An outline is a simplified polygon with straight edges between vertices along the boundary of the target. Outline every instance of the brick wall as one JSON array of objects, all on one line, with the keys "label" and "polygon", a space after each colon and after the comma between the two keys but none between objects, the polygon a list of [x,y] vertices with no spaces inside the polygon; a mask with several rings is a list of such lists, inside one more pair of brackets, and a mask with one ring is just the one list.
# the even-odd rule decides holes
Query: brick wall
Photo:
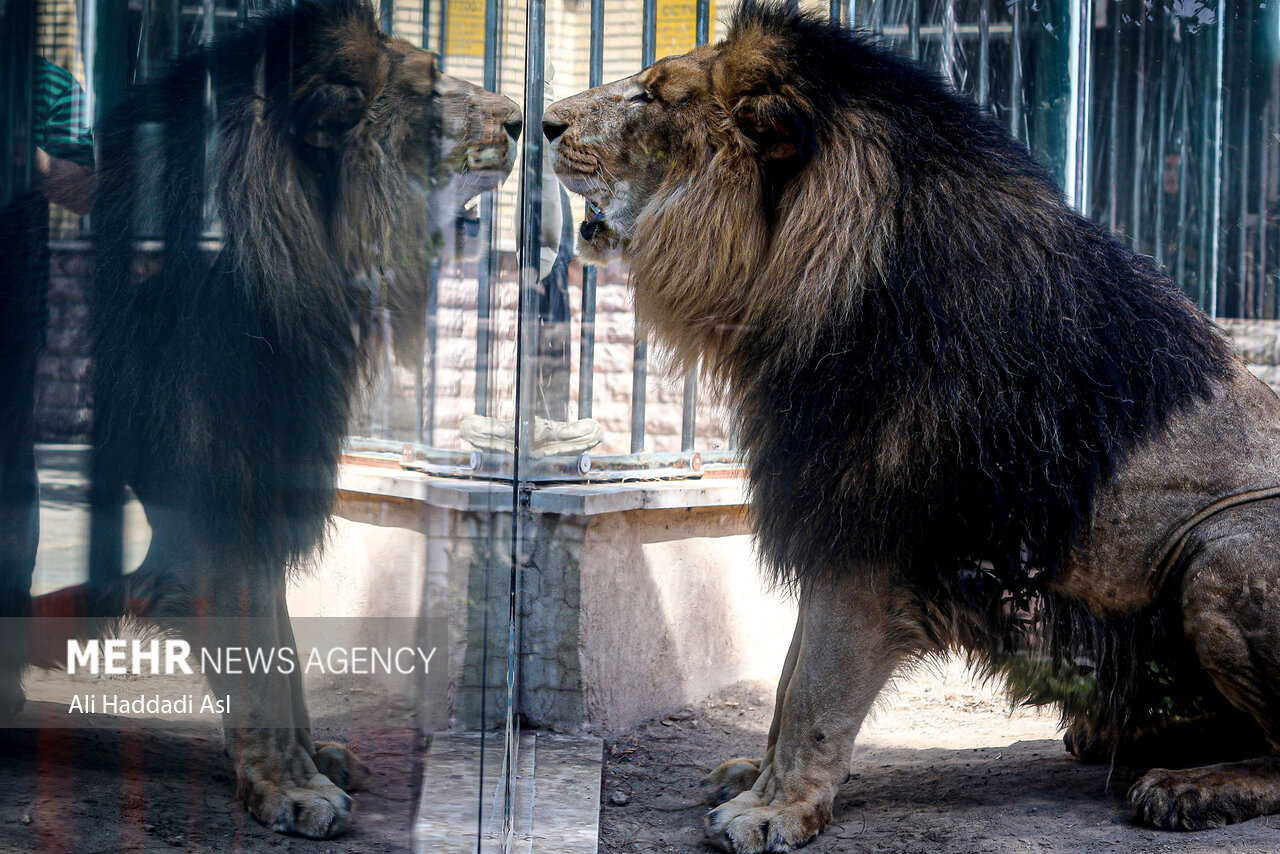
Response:
[{"label": "brick wall", "polygon": [[[86,396],[89,259],[87,243],[66,241],[53,244],[50,284],[51,317],[46,347],[40,359],[37,416],[39,435],[43,441],[87,442],[90,412]],[[474,271],[444,270],[440,281],[434,417],[434,445],[446,448],[468,448],[457,435],[461,419],[474,412],[477,321]],[[593,415],[604,427],[606,438],[596,453],[629,452],[634,324],[629,294],[620,271],[604,271],[597,289],[597,305]],[[508,258],[493,289],[488,414],[511,420],[514,409],[518,283],[512,262]],[[393,363],[390,370],[370,388],[353,432],[400,440],[417,439],[417,371]],[[661,368],[662,353],[651,348],[646,411],[646,451],[679,451],[683,389],[682,378],[669,378]],[[704,392],[698,406],[697,449],[722,450],[728,447],[728,420]],[[570,418],[579,417],[577,400],[581,314],[580,268],[573,264],[570,287],[572,349]]]}]

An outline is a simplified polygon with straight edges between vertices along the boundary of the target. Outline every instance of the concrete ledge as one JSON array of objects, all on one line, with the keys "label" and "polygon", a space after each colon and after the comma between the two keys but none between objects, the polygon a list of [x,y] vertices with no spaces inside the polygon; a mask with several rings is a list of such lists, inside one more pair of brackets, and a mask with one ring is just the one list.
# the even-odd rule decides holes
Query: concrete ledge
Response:
[{"label": "concrete ledge", "polygon": [[[535,512],[588,516],[637,510],[737,506],[747,503],[745,481],[740,478],[705,478],[658,481],[540,486],[531,490],[529,507]],[[416,472],[355,464],[343,464],[337,486],[341,492],[420,501],[435,507],[464,511],[500,511],[512,509],[512,488],[507,482],[436,477]]]},{"label": "concrete ledge", "polygon": [[[512,825],[507,850],[516,854],[593,854],[597,851],[602,755],[602,741],[596,738],[524,731],[519,737],[511,783]],[[479,733],[436,734],[429,750],[418,815],[413,831],[414,851],[426,854],[475,854],[477,847],[476,830],[480,829],[479,851],[485,854],[502,850],[502,820],[507,781],[502,734],[492,733],[482,740]]]}]

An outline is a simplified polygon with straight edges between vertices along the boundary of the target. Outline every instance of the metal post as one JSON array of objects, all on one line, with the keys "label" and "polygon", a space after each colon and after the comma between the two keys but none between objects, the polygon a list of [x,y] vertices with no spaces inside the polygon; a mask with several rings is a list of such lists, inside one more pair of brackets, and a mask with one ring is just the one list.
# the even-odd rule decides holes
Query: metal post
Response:
[{"label": "metal post", "polygon": [[[1119,166],[1118,133],[1120,61],[1121,57],[1121,40],[1122,36],[1120,7],[1118,3],[1106,7],[1112,21],[1109,115],[1108,120],[1108,186],[1109,192],[1108,225],[1113,232],[1118,232]],[[1136,196],[1139,189],[1136,176],[1132,190]]]},{"label": "metal post", "polygon": [[533,433],[537,372],[534,360],[538,351],[538,312],[540,292],[540,263],[542,222],[543,136],[541,132],[545,93],[544,70],[545,44],[545,0],[530,0],[527,8],[524,100],[526,132],[523,137],[523,162],[520,191],[522,201],[521,218],[519,317],[519,334],[517,360],[518,378],[516,393],[516,472],[522,471],[533,449]]},{"label": "metal post", "polygon": [[[594,265],[584,265],[582,277],[582,309],[578,401],[578,416],[583,419],[591,417],[593,409],[594,352],[597,282],[598,271]],[[593,88],[601,84],[603,71],[604,0],[591,0],[590,14],[591,18],[589,72],[589,87]],[[709,0],[699,0],[705,4]]]},{"label": "metal post", "polygon": [[[479,255],[477,261],[477,320],[475,394],[475,413],[481,415],[488,415],[488,391],[491,332],[491,291],[492,271],[499,264],[493,242],[494,203],[492,192],[482,194],[480,202],[480,219],[478,233]],[[499,72],[498,63],[498,49],[501,42],[501,0],[485,0],[484,87],[492,92],[497,90]],[[527,134],[537,130],[525,130]]]},{"label": "metal post", "polygon": [[439,28],[437,34],[437,46],[436,51],[438,55],[438,62],[440,69],[444,70],[446,57],[448,18],[448,0],[441,0],[440,7]]},{"label": "metal post", "polygon": [[1260,180],[1257,213],[1256,273],[1257,279],[1257,306],[1256,317],[1264,318],[1266,305],[1267,237],[1268,226],[1267,215],[1267,192],[1269,173],[1269,156],[1271,147],[1270,130],[1271,104],[1267,103],[1263,108],[1261,119],[1260,150]]},{"label": "metal post", "polygon": [[990,107],[990,68],[990,0],[981,0],[979,8],[979,36],[978,79],[977,100],[985,109]]},{"label": "metal post", "polygon": [[955,0],[946,0],[944,8],[942,30],[942,47],[940,59],[943,75],[953,88],[960,88],[961,83],[956,72],[956,49],[957,27]]},{"label": "metal post", "polygon": [[[1146,135],[1145,122],[1146,84],[1146,27],[1140,25],[1138,34],[1137,85],[1133,132],[1134,167],[1133,172],[1134,187],[1131,197],[1131,215],[1129,224],[1132,244],[1135,250],[1140,251],[1142,203],[1142,178],[1146,163]],[[1113,108],[1118,102],[1113,100]]]},{"label": "metal post", "polygon": [[1159,64],[1161,75],[1158,85],[1159,107],[1156,149],[1155,153],[1157,172],[1153,257],[1158,266],[1163,266],[1165,249],[1165,220],[1166,194],[1164,188],[1164,175],[1171,118],[1169,114],[1169,102],[1172,95],[1167,84],[1169,77],[1168,71],[1171,53],[1170,46],[1171,27],[1167,13],[1162,13]]},{"label": "metal post", "polygon": [[1251,171],[1250,154],[1250,140],[1253,132],[1251,110],[1253,10],[1247,4],[1242,9],[1245,15],[1244,46],[1241,74],[1242,83],[1239,88],[1243,99],[1240,122],[1241,140],[1240,145],[1239,218],[1238,265],[1239,288],[1237,317],[1249,317],[1248,309],[1251,305],[1248,295],[1249,268],[1247,262],[1249,202],[1250,188],[1249,176]]},{"label": "metal post", "polygon": [[921,55],[920,22],[921,10],[921,0],[909,0],[909,50],[911,59],[919,62]]},{"label": "metal post", "polygon": [[[645,414],[647,375],[647,340],[641,331],[640,319],[637,313],[635,321],[633,364],[631,428],[630,449],[631,453],[638,453],[643,450],[645,433]],[[654,63],[656,50],[656,0],[643,0],[642,55],[642,66],[647,67]]]},{"label": "metal post", "polygon": [[1212,229],[1209,273],[1208,278],[1212,318],[1217,316],[1218,281],[1221,249],[1220,240],[1221,198],[1223,162],[1223,133],[1224,61],[1226,19],[1220,17],[1216,23],[1215,64],[1213,111],[1213,174],[1210,225]]},{"label": "metal post", "polygon": [[[695,9],[696,18],[695,35],[696,46],[706,45],[709,40],[709,12],[710,0],[696,0]],[[839,11],[839,0],[832,0],[831,9],[834,19],[838,21]]]},{"label": "metal post", "polygon": [[1029,142],[1025,133],[1023,113],[1022,25],[1022,2],[1013,3],[1011,30],[1010,93],[1010,132],[1014,138],[1025,142]]},{"label": "metal post", "polygon": [[1067,128],[1067,154],[1064,178],[1069,203],[1086,216],[1089,209],[1089,152],[1090,122],[1089,118],[1092,69],[1092,3],[1088,0],[1074,0],[1070,5],[1070,40],[1068,67],[1070,100],[1068,105]]},{"label": "metal post", "polygon": [[[1185,263],[1185,246],[1187,241],[1188,213],[1187,195],[1190,118],[1190,47],[1185,32],[1181,32],[1181,43],[1180,84],[1178,91],[1181,98],[1179,152],[1178,204],[1179,209],[1176,239],[1176,278],[1185,293],[1187,289]],[[1181,27],[1180,22],[1174,25]]]}]

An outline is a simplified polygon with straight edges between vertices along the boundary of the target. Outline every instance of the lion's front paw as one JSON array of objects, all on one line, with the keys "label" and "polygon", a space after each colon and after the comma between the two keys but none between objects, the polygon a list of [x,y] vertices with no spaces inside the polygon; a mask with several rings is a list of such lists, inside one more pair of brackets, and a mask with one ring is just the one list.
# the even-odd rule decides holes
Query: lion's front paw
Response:
[{"label": "lion's front paw", "polygon": [[1277,776],[1275,760],[1268,758],[1179,770],[1153,769],[1129,789],[1128,798],[1139,820],[1161,828],[1180,830],[1199,830],[1218,827],[1273,812],[1280,806],[1280,780]]},{"label": "lion's front paw", "polygon": [[318,771],[310,755],[300,746],[296,746],[291,757],[277,754],[242,759],[237,763],[241,797],[253,817],[274,831],[292,833],[319,839],[337,836],[348,826],[353,809],[353,800],[326,776]]},{"label": "lion's front paw", "polygon": [[748,758],[736,758],[725,761],[715,768],[701,783],[705,802],[714,805],[722,804],[751,789],[760,775],[761,760]]},{"label": "lion's front paw", "polygon": [[768,802],[756,791],[748,791],[712,810],[707,819],[710,842],[730,854],[771,854],[794,851],[814,838],[830,822],[832,798],[826,796],[792,799],[777,797]]}]

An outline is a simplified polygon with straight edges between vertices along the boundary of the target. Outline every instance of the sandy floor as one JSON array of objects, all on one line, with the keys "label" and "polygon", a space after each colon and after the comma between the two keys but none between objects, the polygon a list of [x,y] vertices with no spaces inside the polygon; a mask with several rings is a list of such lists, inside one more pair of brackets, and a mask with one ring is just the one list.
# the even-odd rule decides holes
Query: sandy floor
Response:
[{"label": "sandy floor", "polygon": [[[1132,824],[1126,804],[1108,789],[1108,767],[1079,764],[1064,752],[1055,716],[1023,708],[1010,715],[998,691],[972,683],[957,664],[899,681],[897,693],[885,697],[859,739],[852,776],[836,797],[834,824],[804,851],[808,854],[851,854],[855,852],[917,852],[921,854],[978,854],[982,852],[1117,852],[1181,852],[1197,854],[1212,852],[1280,852],[1280,815],[1218,830],[1186,835],[1156,831]],[[666,720],[652,722],[607,745],[607,763],[602,791],[601,852],[607,854],[707,853],[701,823],[707,807],[701,803],[698,782],[723,758],[761,753],[772,713],[772,685],[742,684]]]}]

